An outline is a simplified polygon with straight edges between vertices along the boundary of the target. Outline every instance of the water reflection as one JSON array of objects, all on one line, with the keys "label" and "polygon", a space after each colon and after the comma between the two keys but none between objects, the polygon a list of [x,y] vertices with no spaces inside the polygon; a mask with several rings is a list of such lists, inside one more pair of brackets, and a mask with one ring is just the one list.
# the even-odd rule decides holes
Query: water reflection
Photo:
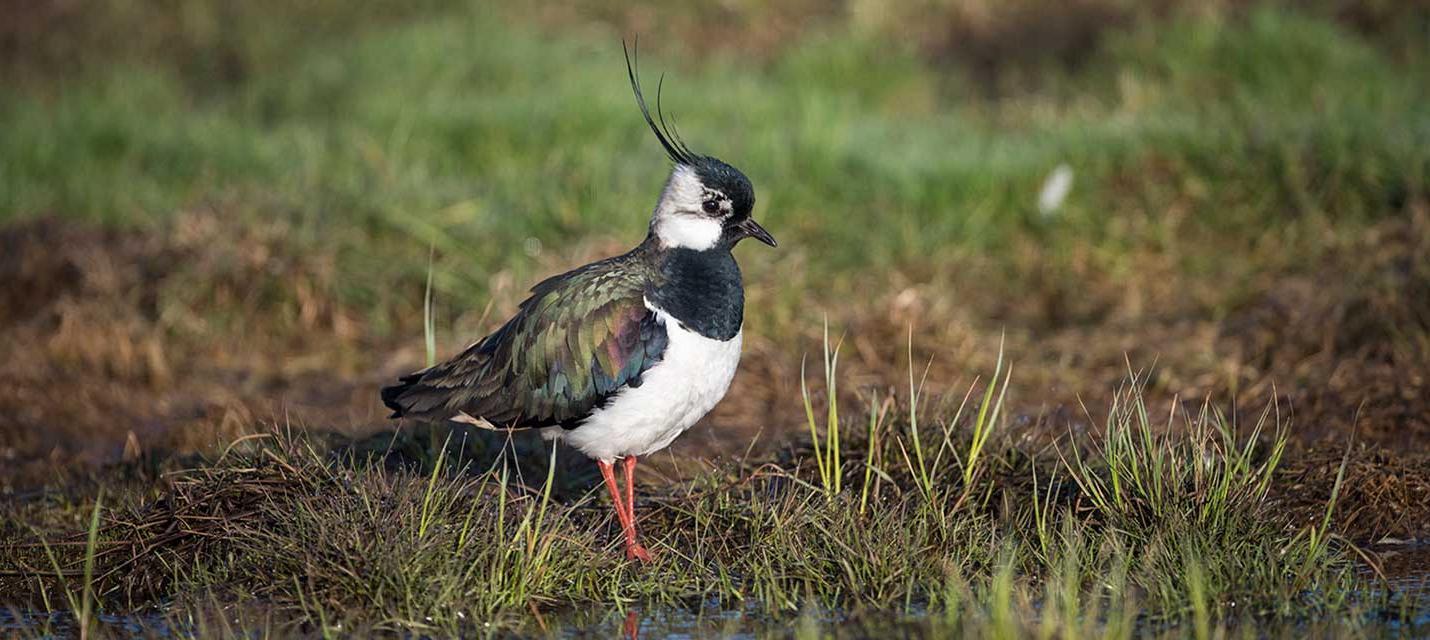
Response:
[{"label": "water reflection", "polygon": [[628,640],[638,640],[639,634],[640,620],[638,614],[635,610],[630,610],[626,616],[624,626],[624,637]]},{"label": "water reflection", "polygon": [[[955,620],[925,613],[807,611],[801,614],[768,614],[753,603],[734,609],[713,600],[692,608],[666,607],[572,611],[546,615],[540,628],[529,628],[519,633],[497,633],[481,624],[460,631],[462,637],[498,637],[601,638],[620,637],[629,640],[689,640],[705,638],[861,638],[880,637],[917,638],[971,637],[1035,631],[1037,622],[1013,621],[1014,629],[995,629],[988,620],[972,614]],[[1396,550],[1397,563],[1386,563],[1391,606],[1376,612],[1367,611],[1358,619],[1339,619],[1287,621],[1267,626],[1264,620],[1245,620],[1210,631],[1218,637],[1235,637],[1254,629],[1259,637],[1427,637],[1430,621],[1423,612],[1430,597],[1430,572],[1426,571],[1430,548]],[[329,633],[367,635],[362,629],[318,628],[301,620],[285,621],[263,613],[235,618],[232,610],[217,617],[156,614],[103,614],[97,620],[101,637],[169,638],[232,637],[321,637]],[[0,609],[0,637],[73,637],[79,634],[74,618],[69,614]],[[1186,637],[1193,631],[1185,626],[1145,624],[1134,630],[1135,637]],[[1403,605],[1412,615],[1395,615]],[[429,636],[397,634],[405,639]],[[389,628],[378,635],[392,635]]]}]

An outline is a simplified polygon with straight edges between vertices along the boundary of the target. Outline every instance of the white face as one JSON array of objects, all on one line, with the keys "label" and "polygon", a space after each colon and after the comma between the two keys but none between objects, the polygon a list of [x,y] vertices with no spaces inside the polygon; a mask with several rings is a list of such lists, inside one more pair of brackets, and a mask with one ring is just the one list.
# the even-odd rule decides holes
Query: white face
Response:
[{"label": "white face", "polygon": [[[664,248],[687,248],[695,250],[705,250],[716,246],[723,232],[723,221],[732,214],[732,205],[728,198],[703,186],[694,170],[684,165],[676,165],[665,186],[652,218],[651,227],[660,243]],[[713,201],[718,202],[718,210],[711,212],[705,211],[706,202]]]}]

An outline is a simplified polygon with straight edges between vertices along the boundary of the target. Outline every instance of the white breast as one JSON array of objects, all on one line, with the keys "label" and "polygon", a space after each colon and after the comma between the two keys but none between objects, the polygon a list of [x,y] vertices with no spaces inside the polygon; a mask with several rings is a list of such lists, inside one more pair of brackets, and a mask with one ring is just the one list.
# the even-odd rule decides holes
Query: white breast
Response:
[{"label": "white breast", "polygon": [[548,429],[544,435],[560,437],[587,456],[599,460],[609,461],[629,455],[646,455],[662,449],[712,409],[725,395],[736,371],[741,352],[742,332],[727,341],[714,340],[682,328],[680,322],[646,302],[657,313],[670,337],[661,361],[643,373],[641,386],[622,389],[602,408],[595,411],[576,429],[562,432],[559,428]]}]

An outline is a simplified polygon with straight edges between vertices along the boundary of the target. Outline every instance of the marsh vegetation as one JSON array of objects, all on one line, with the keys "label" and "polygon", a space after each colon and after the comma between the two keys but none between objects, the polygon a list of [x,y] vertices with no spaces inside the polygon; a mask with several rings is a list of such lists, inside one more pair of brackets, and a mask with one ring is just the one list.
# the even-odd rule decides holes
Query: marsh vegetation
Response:
[{"label": "marsh vegetation", "polygon": [[[716,4],[677,13],[653,4],[589,3],[519,12],[481,2],[186,3],[183,12],[161,3],[45,3],[0,30],[5,93],[0,111],[0,599],[6,633],[225,633],[609,634],[631,613],[694,633],[980,635],[1062,637],[1416,633],[1427,605],[1403,579],[1424,574],[1411,550],[1430,528],[1430,125],[1425,12],[1414,7],[1080,3],[1058,10],[1035,3],[906,5]],[[639,239],[665,168],[627,94],[619,39],[639,32],[644,69],[666,71],[665,101],[691,145],[736,162],[756,183],[758,218],[782,240],[779,251],[740,251],[748,293],[745,359],[728,399],[644,475],[637,499],[657,563],[641,570],[623,563],[594,470],[572,452],[474,430],[387,424],[375,390],[385,380],[494,328],[538,277],[623,249]],[[1064,197],[1038,202],[1053,174],[1072,178]]]}]

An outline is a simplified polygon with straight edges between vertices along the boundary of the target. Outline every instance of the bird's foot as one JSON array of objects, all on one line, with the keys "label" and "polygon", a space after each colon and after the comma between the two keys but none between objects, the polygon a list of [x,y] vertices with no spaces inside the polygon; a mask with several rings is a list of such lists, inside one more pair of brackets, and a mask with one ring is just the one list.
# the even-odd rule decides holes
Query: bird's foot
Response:
[{"label": "bird's foot", "polygon": [[650,564],[653,560],[650,552],[638,543],[631,543],[626,546],[626,559],[629,561],[638,561],[644,564]]}]

